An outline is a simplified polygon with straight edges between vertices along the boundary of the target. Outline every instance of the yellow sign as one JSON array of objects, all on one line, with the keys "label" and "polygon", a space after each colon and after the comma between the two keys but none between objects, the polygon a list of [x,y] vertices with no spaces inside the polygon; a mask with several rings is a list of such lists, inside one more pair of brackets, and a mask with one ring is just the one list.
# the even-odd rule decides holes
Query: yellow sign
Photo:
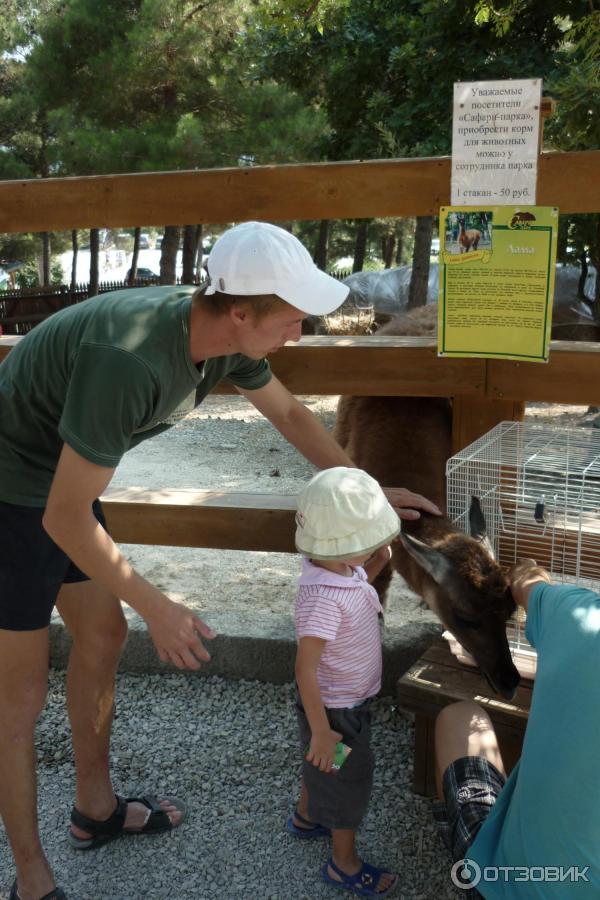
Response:
[{"label": "yellow sign", "polygon": [[490,207],[443,207],[440,212],[440,282],[438,320],[438,354],[444,356],[501,358],[545,362],[548,358],[550,336],[558,223],[558,209],[554,207],[516,206]]}]

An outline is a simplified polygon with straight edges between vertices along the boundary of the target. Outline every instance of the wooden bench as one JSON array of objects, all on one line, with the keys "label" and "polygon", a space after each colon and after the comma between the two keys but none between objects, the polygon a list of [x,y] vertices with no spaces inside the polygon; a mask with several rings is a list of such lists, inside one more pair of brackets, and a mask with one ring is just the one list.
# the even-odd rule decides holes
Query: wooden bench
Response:
[{"label": "wooden bench", "polygon": [[473,700],[485,708],[494,725],[507,773],[513,768],[520,755],[531,702],[533,683],[523,679],[512,700],[508,701],[493,693],[482,675],[476,670],[460,663],[452,654],[445,639],[440,637],[399,680],[397,686],[397,694],[399,707],[415,714],[415,735],[413,788],[416,793],[430,797],[435,796],[434,725],[437,715],[444,706],[462,700]]}]

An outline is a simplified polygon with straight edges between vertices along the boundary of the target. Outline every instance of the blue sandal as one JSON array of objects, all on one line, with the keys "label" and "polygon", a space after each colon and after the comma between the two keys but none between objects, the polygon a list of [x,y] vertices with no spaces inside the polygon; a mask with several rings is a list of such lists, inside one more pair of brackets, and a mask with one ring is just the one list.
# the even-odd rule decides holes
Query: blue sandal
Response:
[{"label": "blue sandal", "polygon": [[[297,811],[289,817],[286,823],[286,828],[288,832],[298,839],[314,839],[331,836],[331,831],[328,827],[315,823],[311,822],[303,817]],[[307,827],[301,828],[294,824],[294,817]]]},{"label": "blue sandal", "polygon": [[[321,870],[322,879],[328,884],[342,889],[349,890],[356,894],[368,897],[382,898],[387,896],[397,884],[398,876],[394,875],[392,883],[384,890],[378,892],[377,888],[383,875],[391,873],[363,862],[361,869],[355,875],[350,875],[342,871],[334,862],[331,857]],[[328,867],[331,867],[341,880],[332,879],[328,872]]]}]

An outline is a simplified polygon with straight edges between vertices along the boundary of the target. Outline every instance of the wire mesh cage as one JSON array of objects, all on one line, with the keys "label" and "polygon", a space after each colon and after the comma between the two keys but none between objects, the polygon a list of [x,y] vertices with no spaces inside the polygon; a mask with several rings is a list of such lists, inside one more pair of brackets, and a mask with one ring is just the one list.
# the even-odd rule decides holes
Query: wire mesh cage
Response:
[{"label": "wire mesh cage", "polygon": [[[533,422],[503,422],[448,460],[446,469],[448,516],[459,530],[468,532],[468,512],[471,496],[478,496],[486,519],[488,536],[498,562],[506,568],[524,556],[533,558],[551,573],[554,580],[584,586],[596,591],[600,590],[600,429],[552,427]],[[524,637],[524,612],[520,610],[506,627],[516,667],[529,678],[535,674],[536,653]],[[458,651],[451,641],[453,652]]]}]

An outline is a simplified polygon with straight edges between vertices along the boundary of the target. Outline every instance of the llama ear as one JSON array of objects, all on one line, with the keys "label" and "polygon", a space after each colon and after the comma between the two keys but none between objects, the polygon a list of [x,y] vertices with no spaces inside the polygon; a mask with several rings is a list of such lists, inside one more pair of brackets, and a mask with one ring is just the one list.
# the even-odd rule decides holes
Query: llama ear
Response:
[{"label": "llama ear", "polygon": [[485,518],[482,511],[479,498],[473,495],[471,501],[469,511],[469,528],[471,536],[476,540],[482,540],[486,535],[486,525]]},{"label": "llama ear", "polygon": [[425,571],[427,571],[438,584],[442,585],[448,581],[452,574],[452,567],[450,562],[444,554],[430,547],[424,543],[409,535],[405,534],[400,534],[400,538],[404,547],[407,551]]},{"label": "llama ear", "polygon": [[489,555],[494,559],[494,553],[493,548],[487,536],[487,528],[485,518],[480,503],[479,498],[473,495],[471,501],[469,512],[469,529],[472,538],[476,540]]}]

